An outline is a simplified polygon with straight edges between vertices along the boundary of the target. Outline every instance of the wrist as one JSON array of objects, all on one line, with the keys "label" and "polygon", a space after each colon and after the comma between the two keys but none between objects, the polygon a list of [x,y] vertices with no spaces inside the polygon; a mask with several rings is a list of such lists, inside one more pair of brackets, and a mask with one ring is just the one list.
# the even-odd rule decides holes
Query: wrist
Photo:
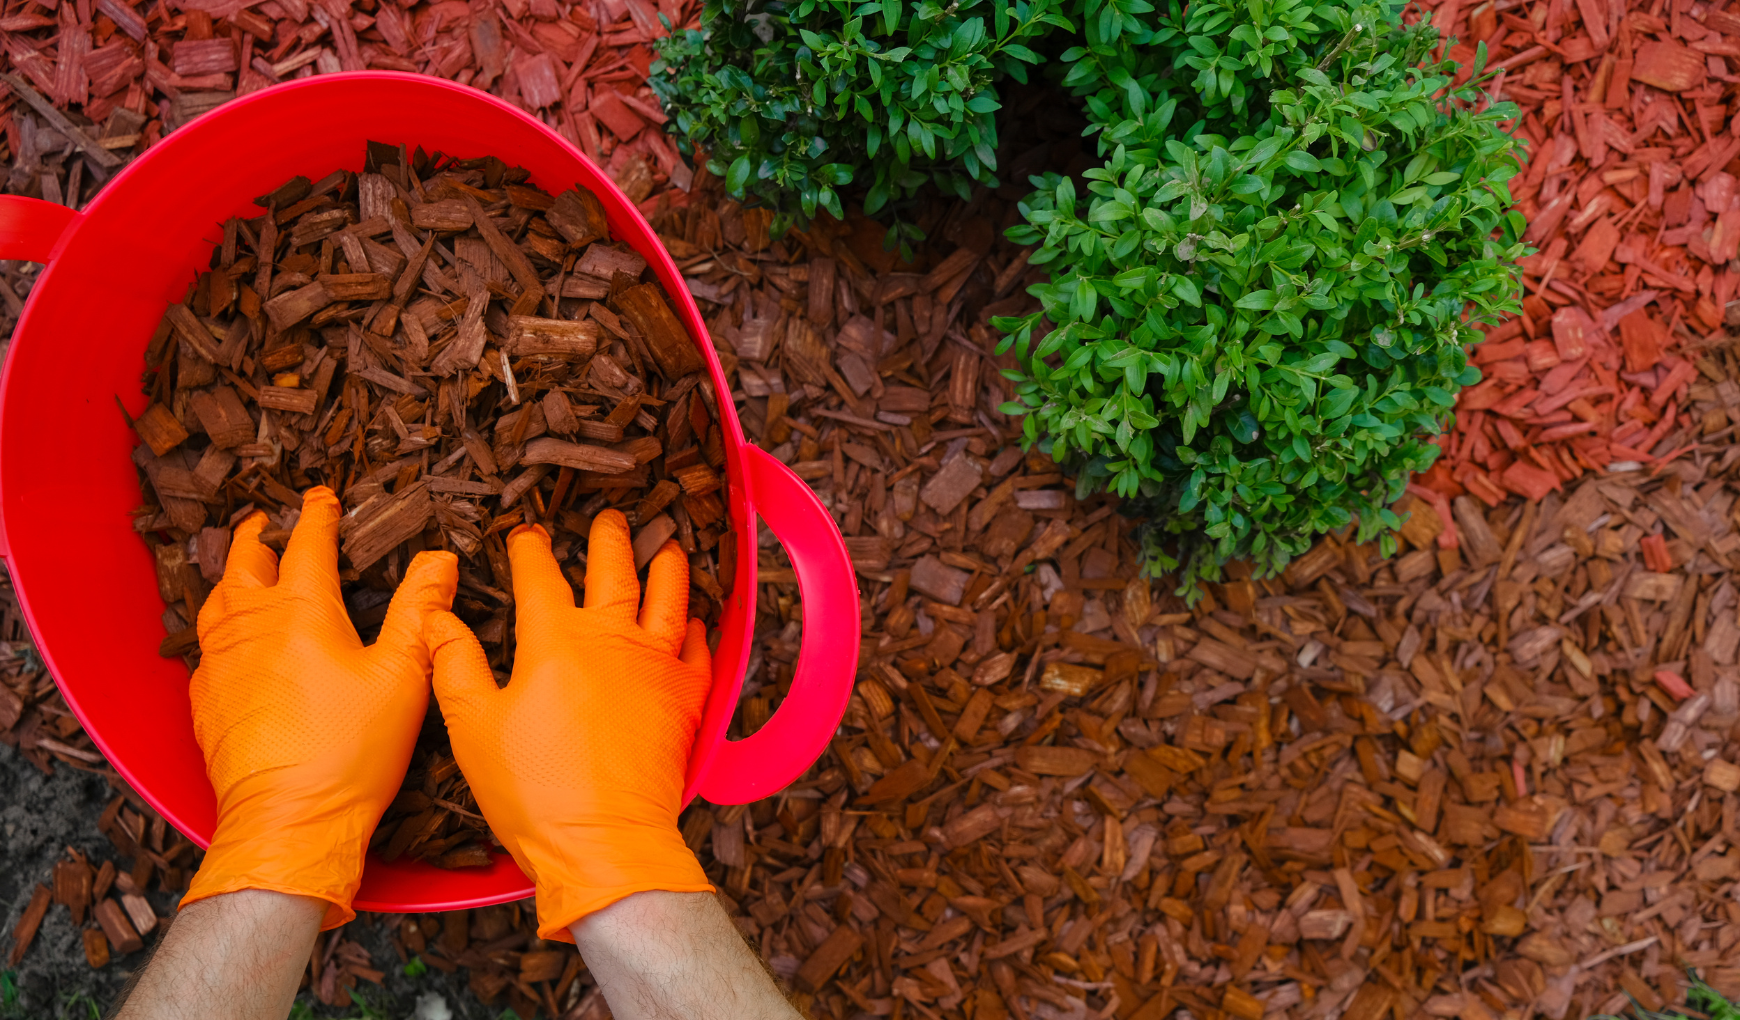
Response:
[{"label": "wrist", "polygon": [[571,925],[572,936],[616,1015],[625,1018],[676,1016],[741,1020],[799,1020],[800,1015],[785,999],[761,961],[713,895],[650,891],[628,896]]},{"label": "wrist", "polygon": [[713,900],[712,894],[656,890],[648,890],[629,894],[569,925],[569,931],[581,953],[603,956],[621,952],[623,942],[630,937],[644,937],[651,933],[689,927],[696,914],[708,911],[711,907],[702,899]]},{"label": "wrist", "polygon": [[540,937],[567,941],[573,924],[628,897],[644,892],[709,893],[714,889],[693,852],[687,847],[675,825],[643,826],[562,823],[545,826],[534,840],[523,840],[510,847],[521,866],[533,876],[536,885]]},{"label": "wrist", "polygon": [[355,917],[351,905],[360,882],[369,837],[380,814],[344,798],[312,798],[295,796],[282,790],[246,790],[246,782],[233,789],[220,805],[219,825],[183,902],[190,902],[247,889],[265,890],[322,900],[329,905],[321,928],[330,929]]},{"label": "wrist", "polygon": [[230,1020],[274,1020],[288,1013],[327,905],[318,899],[263,890],[245,890],[210,898],[179,910],[137,983],[117,1001],[113,1014],[123,1020],[176,1020],[190,1016],[189,1003],[222,1003],[221,1015]]}]

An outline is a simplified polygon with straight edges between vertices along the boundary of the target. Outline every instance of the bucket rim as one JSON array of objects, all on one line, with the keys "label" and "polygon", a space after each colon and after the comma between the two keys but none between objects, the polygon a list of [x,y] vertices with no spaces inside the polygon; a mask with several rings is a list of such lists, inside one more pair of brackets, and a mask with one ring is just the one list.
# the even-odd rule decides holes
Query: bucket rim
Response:
[{"label": "bucket rim", "polygon": [[[110,218],[140,178],[177,159],[178,142],[218,132],[295,92],[339,89],[364,83],[403,85],[419,91],[438,90],[506,116],[533,130],[581,166],[591,168],[608,209],[635,224],[650,250],[641,252],[657,271],[668,297],[707,364],[707,380],[715,391],[730,486],[735,490],[733,525],[740,528],[738,574],[732,598],[741,608],[745,636],[728,671],[715,659],[715,683],[705,707],[713,709],[720,674],[730,677],[730,700],[734,705],[749,657],[756,614],[757,507],[746,459],[748,442],[725,383],[723,366],[705,330],[704,319],[683,281],[682,271],[639,208],[596,161],[537,117],[493,94],[443,78],[400,71],[364,70],[315,75],[277,84],[233,99],[189,121],[116,171],[85,207],[72,213],[25,302],[0,371],[0,455],[11,442],[28,441],[30,425],[22,419],[9,428],[14,392],[28,382],[17,369],[18,340],[31,337],[43,294],[65,286],[62,253],[76,245],[79,232]],[[205,845],[185,812],[173,806],[187,798],[166,799],[153,791],[150,763],[136,756],[130,761],[115,755],[102,730],[91,726],[76,684],[66,685],[60,656],[50,642],[38,640],[42,619],[30,595],[30,577],[53,568],[53,552],[31,549],[18,558],[5,509],[22,487],[7,485],[7,472],[0,466],[0,554],[9,570],[21,614],[43,665],[109,767],[170,824],[198,845]],[[683,804],[693,800],[726,736],[729,714],[700,735],[684,783]],[[521,889],[477,898],[439,897],[447,906],[409,909],[446,909],[506,902],[532,895],[529,879]],[[406,906],[358,898],[358,909],[397,910]],[[513,166],[512,153],[478,153],[498,156]]]}]

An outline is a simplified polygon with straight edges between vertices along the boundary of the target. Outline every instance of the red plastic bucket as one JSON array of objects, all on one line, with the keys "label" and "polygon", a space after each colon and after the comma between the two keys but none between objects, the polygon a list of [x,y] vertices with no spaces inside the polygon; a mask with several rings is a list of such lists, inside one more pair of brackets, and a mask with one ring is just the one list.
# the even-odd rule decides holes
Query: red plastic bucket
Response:
[{"label": "red plastic bucket", "polygon": [[[688,771],[684,797],[739,804],[777,792],[813,763],[834,733],[851,692],[860,633],[856,584],[842,538],[824,506],[789,469],[745,440],[716,354],[678,268],[641,215],[603,172],[545,125],[486,93],[434,78],[381,71],[311,77],[239,98],[180,129],[125,168],[82,212],[31,199],[0,195],[0,257],[47,263],[15,331],[0,380],[0,542],[31,631],[66,700],[110,763],[177,829],[204,845],[214,829],[214,801],[191,725],[186,668],[156,654],[163,635],[153,561],[127,516],[142,498],[128,454],[137,441],[113,404],[118,396],[133,415],[145,407],[138,383],[144,348],[170,302],[180,299],[231,215],[260,215],[252,200],[299,173],[317,180],[337,168],[360,170],[365,141],[403,142],[460,156],[494,155],[530,170],[533,182],[554,193],[578,182],[600,196],[614,232],[649,261],[708,363],[723,419],[732,525],[738,551],[732,597],[724,607],[714,680]],[[792,556],[804,608],[804,637],[789,695],[771,719],[748,739],[728,741],[724,732],[738,698],[755,616],[757,512]],[[532,885],[504,854],[490,868],[446,871],[418,862],[369,860],[356,904],[361,909],[402,912],[478,906],[530,896]]]}]

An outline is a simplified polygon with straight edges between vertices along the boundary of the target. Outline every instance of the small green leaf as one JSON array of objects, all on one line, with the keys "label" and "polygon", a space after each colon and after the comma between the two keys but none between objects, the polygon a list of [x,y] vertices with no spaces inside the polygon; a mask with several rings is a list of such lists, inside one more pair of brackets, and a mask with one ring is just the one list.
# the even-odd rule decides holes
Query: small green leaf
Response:
[{"label": "small green leaf", "polygon": [[1258,142],[1246,155],[1247,165],[1256,166],[1265,163],[1281,150],[1284,142],[1279,136],[1272,135]]},{"label": "small green leaf", "polygon": [[732,162],[725,178],[726,191],[740,200],[743,196],[743,189],[749,178],[752,168],[749,157],[744,154]]},{"label": "small green leaf", "polygon": [[1173,278],[1171,289],[1173,294],[1190,306],[1197,307],[1201,306],[1200,290],[1190,278],[1180,275]]}]

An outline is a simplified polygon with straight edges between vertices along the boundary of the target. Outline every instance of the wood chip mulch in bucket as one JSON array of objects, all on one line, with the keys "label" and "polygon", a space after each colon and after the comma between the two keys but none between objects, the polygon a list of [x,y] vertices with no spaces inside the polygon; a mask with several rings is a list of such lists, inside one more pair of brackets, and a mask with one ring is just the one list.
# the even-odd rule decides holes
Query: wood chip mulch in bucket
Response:
[{"label": "wood chip mulch in bucket", "polygon": [[[140,442],[131,452],[144,498],[133,522],[153,553],[166,633],[159,651],[197,668],[199,608],[224,575],[232,526],[256,512],[269,515],[262,542],[282,550],[301,512],[303,491],[316,484],[333,488],[346,512],[338,530],[343,598],[357,632],[371,640],[412,557],[427,548],[456,552],[461,562],[453,610],[475,631],[500,684],[512,674],[515,634],[505,534],[524,522],[548,529],[558,564],[577,580],[593,518],[610,508],[627,514],[639,568],[672,538],[689,558],[690,612],[711,623],[735,573],[736,546],[726,517],[725,452],[713,383],[647,260],[612,237],[600,198],[580,185],[550,195],[495,157],[460,159],[371,141],[362,174],[340,168],[316,183],[299,175],[260,199],[260,217],[228,220],[213,263],[166,312],[144,353],[146,409],[128,421]],[[493,839],[454,760],[437,708],[431,707],[402,790],[384,816],[372,845],[388,862],[406,856],[447,868],[488,866]]]}]

